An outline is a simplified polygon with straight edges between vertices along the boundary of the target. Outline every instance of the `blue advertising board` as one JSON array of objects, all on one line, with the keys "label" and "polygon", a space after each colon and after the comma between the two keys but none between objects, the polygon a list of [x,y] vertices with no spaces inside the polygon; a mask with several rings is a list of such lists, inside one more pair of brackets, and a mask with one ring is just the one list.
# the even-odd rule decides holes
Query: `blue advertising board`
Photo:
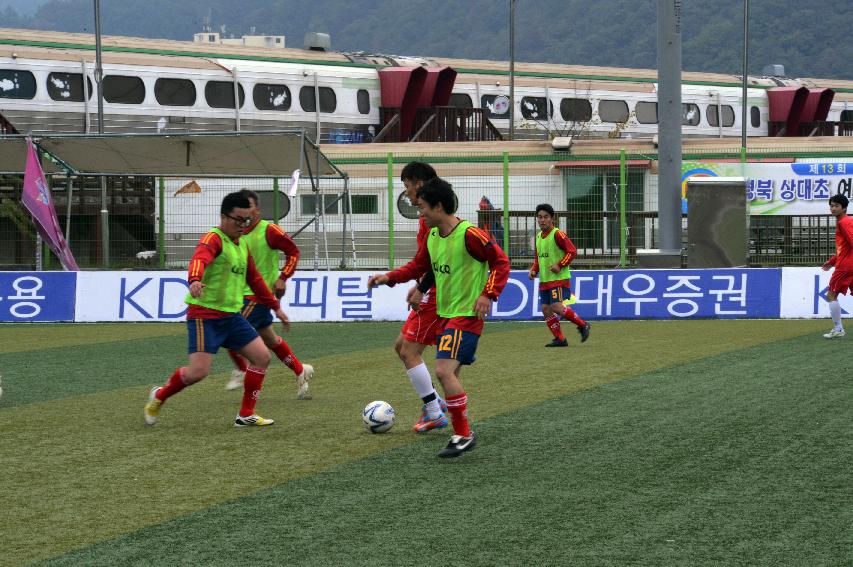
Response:
[{"label": "blue advertising board", "polygon": [[0,272],[0,322],[74,321],[77,272]]}]

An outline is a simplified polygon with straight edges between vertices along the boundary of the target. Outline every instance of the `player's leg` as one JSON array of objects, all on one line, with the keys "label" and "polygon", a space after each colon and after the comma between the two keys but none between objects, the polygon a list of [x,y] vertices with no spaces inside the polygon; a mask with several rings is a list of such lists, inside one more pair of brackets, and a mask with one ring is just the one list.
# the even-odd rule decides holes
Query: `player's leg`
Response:
[{"label": "player's leg", "polygon": [[540,291],[541,310],[543,314],[545,324],[554,337],[551,342],[547,343],[545,347],[564,347],[568,346],[568,342],[562,331],[559,317],[554,310],[554,306],[559,303],[560,289],[544,290]]},{"label": "player's leg", "polygon": [[571,297],[571,288],[568,286],[561,288],[562,292],[560,295],[560,303],[552,304],[552,308],[556,315],[575,324],[581,336],[581,342],[585,342],[589,338],[590,324],[581,318],[568,303]]},{"label": "player's leg", "polygon": [[414,424],[413,429],[416,433],[423,433],[433,429],[445,428],[449,421],[445,415],[447,406],[437,393],[433,384],[431,375],[423,358],[423,353],[427,344],[407,340],[402,332],[395,343],[395,350],[405,366],[409,380],[423,403],[421,415],[418,421]]},{"label": "player's leg", "polygon": [[249,322],[243,317],[238,314],[230,318],[229,336],[223,346],[236,350],[250,362],[245,374],[241,407],[234,423],[235,426],[255,426],[272,425],[275,421],[261,417],[253,412],[270,362],[270,355],[263,341]]},{"label": "player's leg", "polygon": [[438,342],[436,364],[436,372],[443,389],[454,432],[447,446],[437,454],[441,457],[455,457],[474,448],[476,444],[475,435],[471,429],[468,418],[468,396],[459,379],[460,365],[473,363],[479,338],[476,334],[455,329],[445,329]]},{"label": "player's leg", "polygon": [[278,359],[294,372],[297,388],[297,399],[310,399],[309,390],[309,382],[314,375],[314,367],[309,364],[303,364],[294,354],[286,341],[275,332],[272,323],[262,327],[256,327],[266,347],[276,355]]},{"label": "player's leg", "polygon": [[190,319],[186,321],[188,332],[188,348],[189,360],[187,366],[177,368],[163,386],[155,386],[150,390],[148,400],[144,408],[144,419],[147,424],[152,425],[157,422],[161,406],[166,400],[186,387],[203,379],[209,372],[213,357],[221,344],[224,336],[221,331],[221,326],[217,320]]},{"label": "player's leg", "polygon": [[411,311],[395,343],[395,351],[405,366],[408,377],[416,393],[423,403],[421,416],[413,427],[414,432],[421,433],[434,429],[446,427],[448,422],[446,416],[446,405],[436,392],[430,373],[423,359],[423,352],[427,346],[435,345],[436,334],[444,322],[438,317],[434,303],[424,302],[417,311]]},{"label": "player's leg", "polygon": [[840,274],[836,269],[832,275],[827,293],[827,299],[830,313],[833,323],[833,327],[828,333],[824,334],[824,338],[840,338],[845,336],[845,332],[842,325],[841,318],[841,307],[838,300],[838,296],[840,289]]},{"label": "player's leg", "polygon": [[[234,349],[228,349],[228,353],[235,367],[226,386],[226,390],[235,390],[243,387],[245,373],[248,367],[248,361]],[[244,298],[243,308],[240,313],[245,318],[250,321],[250,324],[257,329],[258,327],[252,323],[251,317],[255,310],[258,306],[257,302],[253,301],[248,298]]]}]

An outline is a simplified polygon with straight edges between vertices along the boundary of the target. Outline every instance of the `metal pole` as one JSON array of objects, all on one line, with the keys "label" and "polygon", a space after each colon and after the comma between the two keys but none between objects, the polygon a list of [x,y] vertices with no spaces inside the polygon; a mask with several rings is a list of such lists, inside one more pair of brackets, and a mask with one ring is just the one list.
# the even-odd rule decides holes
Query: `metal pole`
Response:
[{"label": "metal pole", "polygon": [[342,202],[344,209],[342,222],[343,220],[341,248],[341,261],[339,265],[340,269],[346,269],[346,237],[348,216],[351,212],[351,201],[348,186],[348,179],[344,178],[344,195],[346,198]]},{"label": "metal pole", "polygon": [[516,0],[510,0],[510,65],[509,70],[510,90],[509,139],[514,141],[515,119],[514,67],[515,65],[515,8]]},{"label": "metal pole", "polygon": [[165,268],[166,259],[165,246],[165,181],[164,177],[159,177],[159,186],[158,190],[159,196],[158,240],[159,262],[159,266],[161,269]]},{"label": "metal pole", "polygon": [[745,154],[747,143],[747,114],[748,102],[747,95],[748,73],[748,0],[744,0],[744,5],[743,14],[744,18],[743,25],[743,67],[742,71],[743,75],[742,80],[742,133],[741,140],[742,154]]},{"label": "metal pole", "polygon": [[509,214],[509,199],[510,195],[509,184],[509,152],[505,151],[503,154],[503,225],[503,239],[502,246],[508,257],[510,254]]},{"label": "metal pole", "polygon": [[84,109],[84,132],[88,135],[91,131],[91,123],[89,105],[89,100],[90,96],[88,82],[87,68],[85,59],[81,59],[83,82],[82,80]]},{"label": "metal pole", "polygon": [[235,128],[238,133],[241,129],[240,116],[239,107],[240,109],[239,91],[238,74],[237,67],[232,68],[233,83],[233,87],[235,102]]},{"label": "metal pole", "polygon": [[387,188],[388,210],[388,269],[393,271],[395,258],[394,251],[394,187],[393,185],[394,181],[393,168],[394,160],[393,155],[390,151],[387,155]]},{"label": "metal pole", "polygon": [[[320,107],[319,87],[318,80],[318,74],[316,71],[314,74],[314,83],[315,105],[316,134],[315,144],[316,143],[319,151],[319,146],[321,142],[321,130]],[[319,169],[318,174],[319,176]]]},{"label": "metal pole", "polygon": [[657,6],[658,96],[659,128],[659,186],[658,205],[660,236],[660,262],[670,265],[660,267],[680,267],[680,257],[682,246],[681,170],[682,150],[682,102],[681,79],[681,0],[658,0]]},{"label": "metal pole", "polygon": [[[102,134],[104,130],[103,95],[102,81],[103,77],[102,58],[100,12],[100,0],[94,0],[95,18],[96,62],[95,76],[98,96],[97,104],[98,114],[98,133]],[[107,199],[106,180],[104,176],[100,176],[101,196],[101,212],[102,262],[104,267],[108,266],[110,261],[109,238],[109,212],[107,208]],[[87,79],[84,76],[84,84]]]},{"label": "metal pole", "polygon": [[619,267],[624,268],[627,264],[627,252],[626,248],[628,229],[626,222],[626,195],[627,181],[626,176],[627,172],[626,167],[626,153],[624,149],[620,149],[620,190],[619,194],[620,238],[620,262]]},{"label": "metal pole", "polygon": [[65,236],[66,244],[70,247],[70,228],[71,224],[72,202],[73,181],[70,172],[66,172],[66,180],[67,192],[66,219]]}]

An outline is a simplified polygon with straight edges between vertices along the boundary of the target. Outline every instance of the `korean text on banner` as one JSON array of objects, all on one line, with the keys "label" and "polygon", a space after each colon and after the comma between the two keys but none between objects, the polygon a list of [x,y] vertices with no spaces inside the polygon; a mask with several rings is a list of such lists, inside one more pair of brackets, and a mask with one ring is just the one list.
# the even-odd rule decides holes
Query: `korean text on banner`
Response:
[{"label": "korean text on banner", "polygon": [[22,203],[30,213],[39,233],[60,261],[65,270],[78,271],[80,270],[60,230],[50,191],[38,160],[34,146],[31,139],[27,138],[28,149],[22,196]]}]

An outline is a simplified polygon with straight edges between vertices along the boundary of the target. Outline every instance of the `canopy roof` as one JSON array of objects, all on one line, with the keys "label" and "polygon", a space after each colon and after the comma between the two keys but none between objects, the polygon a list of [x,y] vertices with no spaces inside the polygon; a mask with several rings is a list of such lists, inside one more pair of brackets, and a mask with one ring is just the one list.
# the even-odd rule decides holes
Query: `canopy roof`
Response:
[{"label": "canopy roof", "polygon": [[[306,138],[301,130],[266,132],[215,132],[175,134],[106,134],[84,135],[69,134],[34,137],[36,145],[60,165],[44,160],[43,167],[46,173],[63,171],[62,163],[74,173],[83,174],[187,176],[289,177],[296,168],[315,176],[340,174],[313,142]],[[22,173],[26,162],[25,138],[21,136],[0,138],[0,172]]]}]

